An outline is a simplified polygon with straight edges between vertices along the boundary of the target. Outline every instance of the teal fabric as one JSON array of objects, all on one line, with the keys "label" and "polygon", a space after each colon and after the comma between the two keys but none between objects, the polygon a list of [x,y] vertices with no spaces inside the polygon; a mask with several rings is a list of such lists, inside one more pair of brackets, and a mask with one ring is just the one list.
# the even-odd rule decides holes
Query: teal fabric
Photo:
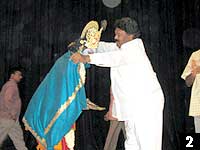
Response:
[{"label": "teal fabric", "polygon": [[81,86],[72,102],[59,116],[55,121],[48,133],[45,134],[45,130],[55,115],[61,107],[68,99],[74,93],[75,89],[79,83],[80,76],[78,72],[78,64],[74,64],[70,59],[70,52],[67,52],[56,61],[54,65],[41,83],[31,99],[27,109],[23,118],[23,121],[30,130],[37,139],[45,139],[47,146],[47,150],[53,150],[53,146],[56,145],[71,128],[81,113],[84,108],[86,108],[86,97],[85,92],[84,85]]}]

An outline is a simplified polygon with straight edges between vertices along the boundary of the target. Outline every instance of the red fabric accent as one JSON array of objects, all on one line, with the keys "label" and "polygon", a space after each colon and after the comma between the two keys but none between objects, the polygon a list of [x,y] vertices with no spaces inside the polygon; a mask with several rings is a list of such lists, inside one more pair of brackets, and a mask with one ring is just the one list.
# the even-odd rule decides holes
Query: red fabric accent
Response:
[{"label": "red fabric accent", "polygon": [[67,144],[64,137],[63,136],[61,143],[62,141],[62,150],[69,150],[69,147],[68,149]]}]

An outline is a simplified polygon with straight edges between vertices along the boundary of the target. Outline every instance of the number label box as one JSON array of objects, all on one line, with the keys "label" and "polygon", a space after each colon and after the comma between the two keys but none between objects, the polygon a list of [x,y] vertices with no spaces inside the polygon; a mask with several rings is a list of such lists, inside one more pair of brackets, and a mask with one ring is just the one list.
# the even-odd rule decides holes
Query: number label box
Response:
[{"label": "number label box", "polygon": [[179,149],[184,150],[200,150],[200,133],[183,133],[185,134],[180,134],[180,146],[181,148]]}]

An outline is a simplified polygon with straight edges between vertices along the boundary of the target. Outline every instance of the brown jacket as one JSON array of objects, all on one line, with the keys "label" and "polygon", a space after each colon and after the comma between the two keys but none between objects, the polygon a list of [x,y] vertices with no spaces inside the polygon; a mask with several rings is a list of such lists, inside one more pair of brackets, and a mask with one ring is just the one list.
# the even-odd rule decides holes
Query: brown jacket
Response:
[{"label": "brown jacket", "polygon": [[17,120],[19,117],[21,109],[21,100],[19,94],[19,92],[17,84],[14,80],[11,79],[4,84],[0,93],[0,119],[10,119]]}]

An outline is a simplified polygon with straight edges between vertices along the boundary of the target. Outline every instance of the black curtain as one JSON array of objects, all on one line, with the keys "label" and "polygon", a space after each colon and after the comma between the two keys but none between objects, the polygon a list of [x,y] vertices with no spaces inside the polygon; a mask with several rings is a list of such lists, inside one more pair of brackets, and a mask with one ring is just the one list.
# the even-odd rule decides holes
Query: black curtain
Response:
[{"label": "black curtain", "polygon": [[[104,19],[108,20],[108,26],[106,31],[102,35],[102,40],[107,41],[113,41],[114,33],[113,24],[116,19],[126,16],[134,17],[139,23],[146,51],[157,74],[165,95],[164,123],[163,140],[163,150],[180,150],[180,142],[179,137],[180,133],[190,132],[194,132],[193,119],[187,116],[189,103],[190,89],[186,87],[184,82],[180,77],[183,70],[191,53],[199,48],[200,9],[200,4],[199,0],[122,0],[120,5],[114,8],[109,8],[103,5],[102,0],[91,0],[89,1],[81,0],[2,0],[0,2],[0,59],[0,85],[2,86],[8,78],[8,70],[11,66],[20,65],[25,68],[25,77],[20,86],[21,95],[23,103],[21,116],[23,116],[30,99],[36,89],[51,67],[58,58],[67,51],[67,45],[72,41],[79,37],[84,25],[91,20],[96,20],[99,22]],[[77,122],[76,139],[76,150],[102,150],[110,123],[103,121],[103,115],[107,112],[84,111],[79,118]],[[86,93],[89,98],[97,104],[108,108],[109,102],[109,89],[110,85],[109,68],[102,68],[91,66],[87,71]],[[34,139],[30,133],[25,130],[25,141],[30,150],[34,149],[36,144]],[[5,149],[10,150],[13,148],[12,143],[8,140],[4,144]],[[119,139],[118,150],[123,150],[123,137]]]}]

